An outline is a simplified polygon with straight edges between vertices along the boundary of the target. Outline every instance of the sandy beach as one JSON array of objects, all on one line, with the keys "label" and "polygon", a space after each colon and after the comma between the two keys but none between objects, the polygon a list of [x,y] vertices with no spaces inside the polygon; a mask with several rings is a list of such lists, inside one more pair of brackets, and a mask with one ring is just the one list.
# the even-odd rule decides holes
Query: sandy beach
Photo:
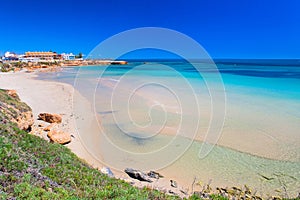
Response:
[{"label": "sandy beach", "polygon": [[[94,167],[102,167],[101,163],[90,155],[86,150],[83,144],[81,143],[80,138],[76,129],[75,118],[79,116],[74,115],[73,108],[73,96],[77,97],[76,99],[80,101],[85,111],[83,116],[80,116],[85,122],[86,126],[84,125],[85,131],[90,131],[93,127],[89,126],[94,117],[90,103],[75,90],[71,85],[60,83],[35,80],[34,77],[36,77],[35,73],[28,73],[21,71],[23,72],[11,73],[0,73],[0,89],[11,89],[16,90],[21,100],[29,105],[32,109],[35,121],[33,129],[42,123],[38,118],[38,114],[44,112],[54,113],[62,115],[63,119],[62,123],[59,128],[72,135],[72,142],[66,145],[69,148],[78,156],[86,161]],[[45,133],[39,136],[49,141]]]},{"label": "sandy beach", "polygon": [[[20,71],[22,72],[0,73],[0,89],[7,89],[16,90],[21,100],[30,106],[33,112],[35,123],[34,121],[33,129],[38,128],[43,122],[38,119],[38,114],[44,112],[61,114],[63,119],[61,124],[58,128],[72,135],[72,141],[68,144],[65,145],[74,153],[93,167],[100,169],[104,167],[103,163],[98,159],[100,155],[94,156],[87,150],[82,140],[97,141],[97,136],[94,138],[81,138],[78,131],[80,129],[80,133],[98,130],[100,128],[94,126],[98,123],[92,120],[97,120],[90,102],[77,91],[69,84],[45,81],[35,79],[37,72],[31,73],[27,73],[24,71]],[[161,190],[166,192],[170,190],[182,197],[188,196],[179,190],[187,192],[189,187],[190,186],[181,186],[178,179],[178,188],[170,187],[170,181],[171,177],[167,177],[155,180],[151,183],[138,181],[129,177],[124,172],[112,169],[115,177],[123,180],[137,187],[141,188],[145,186],[149,188]],[[34,130],[32,132],[41,137],[49,141],[46,133],[35,133]],[[76,101],[76,111],[73,107],[73,101]],[[100,153],[99,149],[95,149],[96,153]]]}]

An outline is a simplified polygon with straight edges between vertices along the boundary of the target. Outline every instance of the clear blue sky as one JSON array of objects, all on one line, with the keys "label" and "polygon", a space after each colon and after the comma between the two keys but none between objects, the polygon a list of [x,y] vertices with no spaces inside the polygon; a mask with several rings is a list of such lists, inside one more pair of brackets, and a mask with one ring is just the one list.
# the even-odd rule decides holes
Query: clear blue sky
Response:
[{"label": "clear blue sky", "polygon": [[300,0],[294,0],[174,0],[95,0],[75,1],[53,0],[49,1],[37,0],[8,0],[1,1],[0,8],[1,27],[0,32],[0,55],[7,51],[13,51],[20,53],[28,50],[33,51],[46,51],[51,50],[59,52],[88,53],[98,44],[109,37],[122,31],[134,28],[152,26],[174,29],[190,36],[201,44],[213,58],[300,58]]}]

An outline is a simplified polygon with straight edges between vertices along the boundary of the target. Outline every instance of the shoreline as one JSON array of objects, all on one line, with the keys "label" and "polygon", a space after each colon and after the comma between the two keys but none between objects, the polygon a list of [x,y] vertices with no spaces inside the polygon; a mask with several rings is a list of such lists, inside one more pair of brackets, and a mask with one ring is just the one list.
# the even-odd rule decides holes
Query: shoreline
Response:
[{"label": "shoreline", "polygon": [[[80,158],[86,161],[91,166],[100,170],[104,166],[101,161],[95,160],[85,148],[80,139],[80,137],[76,129],[76,117],[80,117],[85,122],[91,122],[95,116],[90,102],[77,91],[71,85],[64,83],[52,81],[38,80],[35,78],[39,72],[29,73],[23,71],[15,73],[0,73],[0,88],[5,89],[15,89],[19,95],[22,101],[28,104],[32,108],[35,121],[34,126],[38,126],[39,122],[37,119],[37,115],[41,112],[47,112],[61,114],[63,117],[62,129],[67,132],[75,136],[69,144],[65,145]],[[114,170],[115,178],[121,179],[126,181],[137,187],[146,187],[167,192],[175,189],[170,186],[169,180],[175,177],[166,177],[153,182],[154,183],[140,182],[128,177],[124,172]],[[82,105],[83,116],[78,116],[74,115],[73,104],[73,95],[76,95],[76,99],[78,99]],[[178,187],[176,194],[180,194],[182,198],[188,196],[180,191],[181,190],[185,191],[192,186],[192,183],[186,183],[179,179],[175,179],[178,183],[183,185]],[[95,128],[88,126],[93,123],[84,123],[85,127],[80,127],[87,131],[91,131]],[[203,188],[195,184],[193,191]],[[48,140],[47,135],[38,135],[47,140]]]},{"label": "shoreline", "polygon": [[[11,89],[16,90],[22,101],[29,105],[32,109],[33,114],[34,118],[34,122],[33,129],[37,128],[42,122],[39,120],[37,120],[38,114],[43,112],[56,113],[62,115],[63,119],[61,126],[59,128],[73,135],[72,142],[66,145],[69,148],[78,156],[83,159],[84,158],[88,163],[94,167],[100,167],[99,162],[90,156],[90,154],[86,151],[84,146],[80,142],[78,133],[76,130],[75,118],[72,106],[73,94],[79,94],[71,85],[63,83],[51,82],[33,79],[37,76],[35,73],[27,73],[23,71],[15,73],[0,73],[0,88],[5,89]],[[85,106],[91,108],[90,104],[85,98],[80,95],[77,95]],[[82,117],[86,120],[90,120],[93,116],[90,112],[86,112],[85,116]],[[47,140],[48,140],[47,135],[43,133],[37,136],[39,136]]]}]

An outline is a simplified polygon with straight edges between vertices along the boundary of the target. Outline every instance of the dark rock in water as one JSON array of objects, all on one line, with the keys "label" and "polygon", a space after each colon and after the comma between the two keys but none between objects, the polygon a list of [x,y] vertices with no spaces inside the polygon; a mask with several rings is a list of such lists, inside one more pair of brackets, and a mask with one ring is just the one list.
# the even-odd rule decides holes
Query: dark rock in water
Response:
[{"label": "dark rock in water", "polygon": [[188,192],[181,189],[180,188],[180,192],[186,195],[188,195]]},{"label": "dark rock in water", "polygon": [[170,190],[167,192],[170,194],[176,195],[176,193],[174,191]]},{"label": "dark rock in water", "polygon": [[147,173],[148,176],[152,178],[159,179],[159,178],[163,178],[163,176],[158,173],[154,171],[151,171]]},{"label": "dark rock in water", "polygon": [[141,171],[140,170],[136,170],[131,168],[127,168],[123,171],[125,171],[125,173],[127,173],[130,177],[141,181],[152,182],[152,180],[150,180],[150,177]]},{"label": "dark rock in water", "polygon": [[171,186],[177,188],[177,182],[173,180],[170,180],[171,184]]},{"label": "dark rock in water", "polygon": [[110,177],[114,177],[114,175],[112,171],[111,172],[110,168],[106,167],[103,167],[103,169],[102,167],[100,171],[104,174],[108,175]]}]

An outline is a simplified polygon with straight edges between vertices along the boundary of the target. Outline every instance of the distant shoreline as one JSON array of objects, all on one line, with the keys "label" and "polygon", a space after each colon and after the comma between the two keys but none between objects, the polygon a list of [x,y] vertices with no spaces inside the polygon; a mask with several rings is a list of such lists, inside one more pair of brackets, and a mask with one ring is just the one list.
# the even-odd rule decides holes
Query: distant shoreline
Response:
[{"label": "distant shoreline", "polygon": [[128,62],[123,60],[113,60],[106,59],[102,60],[56,60],[46,61],[48,60],[37,62],[30,62],[12,61],[0,62],[0,71],[4,72],[15,71],[19,71],[25,68],[29,72],[31,72],[37,69],[55,69],[59,67],[78,66],[83,66],[104,65],[124,65],[128,64]]}]

